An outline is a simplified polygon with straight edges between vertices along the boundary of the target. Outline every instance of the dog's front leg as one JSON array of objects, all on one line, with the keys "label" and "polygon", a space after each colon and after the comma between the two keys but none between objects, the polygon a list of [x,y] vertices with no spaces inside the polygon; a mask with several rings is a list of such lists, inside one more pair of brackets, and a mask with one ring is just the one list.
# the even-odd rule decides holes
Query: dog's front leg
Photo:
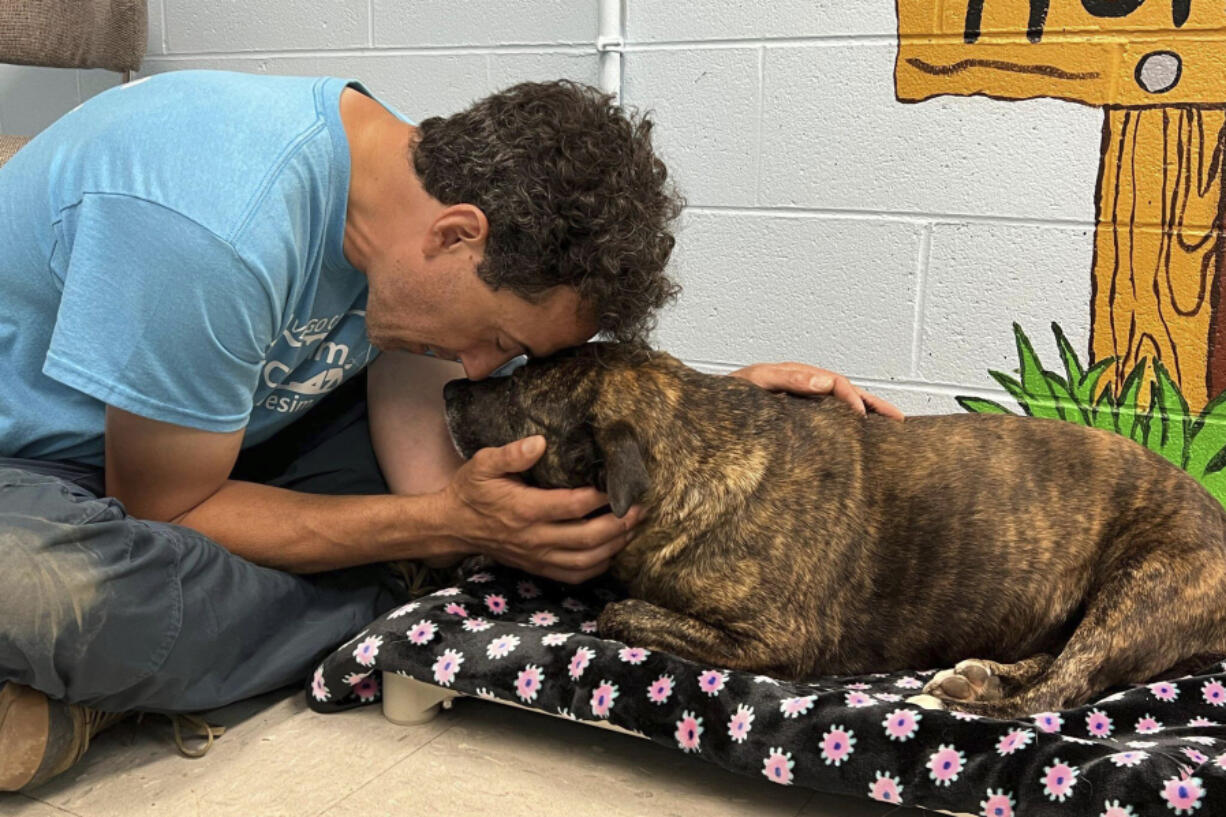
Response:
[{"label": "dog's front leg", "polygon": [[598,618],[598,630],[601,637],[614,639],[630,645],[668,653],[694,661],[730,669],[757,669],[762,667],[762,657],[754,644],[746,644],[727,632],[693,618],[639,599],[625,599],[607,605]]}]

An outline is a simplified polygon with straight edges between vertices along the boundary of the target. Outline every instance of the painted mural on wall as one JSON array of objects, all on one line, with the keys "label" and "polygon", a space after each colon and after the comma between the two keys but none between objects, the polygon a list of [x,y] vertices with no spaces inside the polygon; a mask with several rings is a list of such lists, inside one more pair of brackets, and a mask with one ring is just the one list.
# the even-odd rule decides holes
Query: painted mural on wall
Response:
[{"label": "painted mural on wall", "polygon": [[[1216,0],[897,0],[899,37],[894,89],[899,102],[916,103],[940,95],[983,95],[1006,101],[1045,97],[1101,108],[1104,116],[1097,189],[1085,192],[1095,200],[1096,224],[1090,300],[1090,350],[1084,367],[1058,326],[1054,326],[1064,373],[1043,368],[1024,329],[1016,327],[1020,377],[991,373],[1027,413],[1108,428],[1133,438],[1190,471],[1226,505],[1226,303],[1223,299],[1226,123],[1226,5]],[[991,401],[958,398],[970,411],[1008,411]]]}]

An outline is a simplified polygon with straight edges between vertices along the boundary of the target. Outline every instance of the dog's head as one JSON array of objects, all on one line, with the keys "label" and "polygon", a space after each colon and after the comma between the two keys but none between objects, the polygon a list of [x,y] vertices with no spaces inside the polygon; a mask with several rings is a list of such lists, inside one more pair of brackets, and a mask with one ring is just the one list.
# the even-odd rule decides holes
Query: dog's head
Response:
[{"label": "dog's head", "polygon": [[467,459],[481,448],[504,445],[520,438],[540,434],[546,438],[546,450],[538,462],[522,476],[527,483],[546,488],[595,486],[608,493],[613,512],[622,517],[634,503],[642,500],[649,487],[648,464],[632,418],[617,408],[619,392],[632,389],[640,373],[650,366],[656,379],[683,364],[668,355],[631,344],[594,343],[528,362],[506,377],[449,381],[444,390],[447,424],[456,449]]}]

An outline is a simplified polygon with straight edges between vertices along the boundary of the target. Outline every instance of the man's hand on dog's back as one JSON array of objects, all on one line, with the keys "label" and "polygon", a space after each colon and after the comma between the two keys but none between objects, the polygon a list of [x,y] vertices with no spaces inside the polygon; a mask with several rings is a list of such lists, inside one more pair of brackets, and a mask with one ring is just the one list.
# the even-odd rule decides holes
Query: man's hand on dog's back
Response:
[{"label": "man's hand on dog's back", "polygon": [[634,507],[621,519],[610,512],[588,520],[582,517],[609,504],[607,496],[595,488],[541,489],[527,486],[513,475],[531,467],[545,452],[545,439],[537,435],[501,447],[481,449],[459,469],[441,495],[440,515],[452,529],[451,534],[501,563],[556,580],[576,584],[604,573],[613,557],[628,543],[631,530],[641,517],[642,508]]},{"label": "man's hand on dog's back", "polygon": [[900,421],[904,419],[903,412],[890,403],[856,386],[846,377],[837,373],[802,363],[785,362],[781,363],[758,363],[747,366],[730,373],[729,376],[741,378],[768,390],[800,396],[819,396],[830,395],[846,403],[863,416],[871,412]]}]

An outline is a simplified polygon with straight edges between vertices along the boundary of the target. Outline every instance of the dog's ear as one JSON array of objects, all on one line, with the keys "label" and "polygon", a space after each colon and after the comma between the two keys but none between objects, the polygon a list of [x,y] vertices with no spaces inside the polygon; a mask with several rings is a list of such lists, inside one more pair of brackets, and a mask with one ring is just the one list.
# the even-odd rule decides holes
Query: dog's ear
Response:
[{"label": "dog's ear", "polygon": [[597,432],[596,441],[603,454],[604,466],[605,490],[609,497],[612,510],[617,517],[623,517],[632,505],[644,498],[649,487],[649,480],[641,449],[629,424],[621,421]]}]

